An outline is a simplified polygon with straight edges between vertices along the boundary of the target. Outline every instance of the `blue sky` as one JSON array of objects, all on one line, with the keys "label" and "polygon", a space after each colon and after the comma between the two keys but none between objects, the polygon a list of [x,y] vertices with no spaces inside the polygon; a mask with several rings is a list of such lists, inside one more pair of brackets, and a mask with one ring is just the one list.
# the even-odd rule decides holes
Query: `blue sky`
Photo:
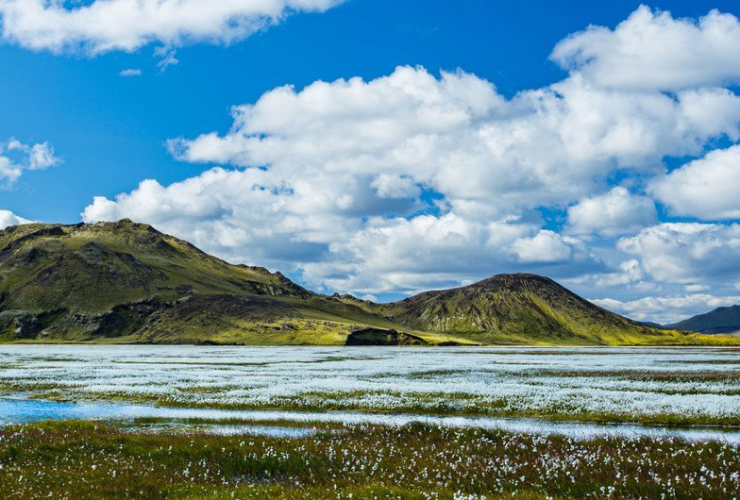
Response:
[{"label": "blue sky", "polygon": [[[60,160],[27,169],[0,191],[0,208],[27,220],[76,223],[97,196],[117,205],[98,205],[84,213],[88,221],[129,216],[185,238],[227,258],[283,270],[316,290],[350,292],[389,300],[424,288],[460,285],[499,272],[531,271],[549,274],[601,304],[640,319],[669,320],[735,301],[740,294],[740,246],[734,245],[735,201],[717,207],[692,201],[693,191],[672,205],[664,199],[705,171],[722,170],[723,179],[740,179],[740,164],[732,163],[738,117],[732,115],[707,125],[705,117],[680,139],[668,134],[655,142],[654,151],[616,152],[609,165],[597,168],[598,183],[561,197],[548,193],[519,204],[521,185],[505,192],[500,181],[476,197],[461,196],[448,180],[466,169],[449,172],[440,164],[437,176],[422,174],[419,166],[376,176],[369,165],[345,184],[320,184],[322,200],[306,208],[307,218],[239,218],[228,204],[245,203],[251,192],[216,194],[201,186],[187,206],[218,200],[219,207],[177,217],[136,207],[172,200],[173,191],[141,194],[140,182],[153,178],[161,188],[198,178],[217,165],[236,172],[254,169],[291,172],[287,177],[254,180],[275,194],[273,212],[288,203],[307,206],[290,183],[303,171],[309,181],[327,173],[299,167],[301,144],[291,154],[249,150],[249,158],[230,152],[200,149],[202,134],[217,133],[219,138],[278,137],[291,133],[297,143],[317,139],[297,136],[288,123],[239,128],[231,114],[232,106],[254,105],[260,97],[284,85],[294,85],[296,94],[314,82],[356,78],[369,82],[395,75],[398,66],[407,66],[414,84],[427,85],[421,70],[441,86],[440,71],[460,71],[495,87],[495,98],[476,87],[449,99],[475,114],[473,99],[503,99],[512,104],[504,114],[519,112],[518,94],[572,81],[580,72],[596,87],[633,94],[638,86],[644,100],[635,109],[664,106],[661,95],[682,103],[678,93],[719,88],[734,95],[739,78],[730,71],[719,76],[697,56],[697,72],[707,72],[705,80],[659,83],[631,80],[616,90],[598,79],[614,71],[607,44],[590,57],[609,63],[595,69],[586,62],[556,62],[550,57],[559,42],[593,24],[613,30],[639,8],[641,2],[436,0],[351,0],[335,2],[317,0],[312,12],[282,11],[254,33],[240,33],[232,43],[213,43],[219,32],[173,39],[151,33],[134,47],[107,47],[63,15],[47,20],[63,41],[44,41],[42,32],[24,31],[12,1],[0,4],[3,41],[0,47],[0,144],[15,139],[26,148],[46,144]],[[649,4],[652,14],[669,10],[672,22],[697,23],[713,9],[740,17],[738,2],[666,1]],[[300,113],[309,129],[314,124],[332,137],[332,128],[324,121],[346,118],[311,114],[294,101],[259,112]],[[591,210],[604,210],[606,195],[627,213],[616,216],[621,227],[599,228]],[[660,177],[714,151],[728,152],[706,167],[700,165],[676,177]],[[173,48],[179,63],[160,70],[157,47]],[[335,212],[314,205],[341,198],[350,187],[359,190]],[[435,236],[452,228],[464,243],[441,244]],[[401,119],[391,113],[364,124],[347,123],[363,129]],[[715,101],[697,104],[703,110],[729,110],[717,92]],[[357,164],[359,156],[342,151],[342,173]],[[699,251],[695,245],[709,237],[719,241],[712,251]],[[314,161],[334,162],[334,151],[329,144]],[[486,181],[507,174],[506,169],[477,172]],[[489,242],[512,230],[517,235],[499,244]],[[528,158],[504,161],[514,172]],[[456,129],[463,141],[481,132]],[[673,270],[652,261],[656,255],[673,264]],[[665,221],[696,225],[665,229]],[[114,202],[120,194],[136,194],[127,202]],[[504,207],[485,201],[511,197]],[[120,76],[127,69],[139,70],[140,76]],[[679,237],[681,246],[658,244]],[[358,203],[369,188],[375,198]],[[486,169],[486,157],[470,159]],[[614,120],[639,120],[634,113]],[[409,264],[402,257],[421,251]],[[586,167],[565,165],[565,173]],[[419,247],[394,252],[416,241]],[[27,150],[16,148],[12,154],[22,157]],[[442,88],[443,99],[456,91]],[[357,246],[375,248],[373,256]],[[178,148],[167,141],[181,138]],[[461,159],[463,149],[449,155]],[[472,203],[477,216],[467,215]],[[550,256],[533,255],[538,248]],[[670,66],[655,68],[669,74]],[[651,114],[646,126],[657,123]]]}]

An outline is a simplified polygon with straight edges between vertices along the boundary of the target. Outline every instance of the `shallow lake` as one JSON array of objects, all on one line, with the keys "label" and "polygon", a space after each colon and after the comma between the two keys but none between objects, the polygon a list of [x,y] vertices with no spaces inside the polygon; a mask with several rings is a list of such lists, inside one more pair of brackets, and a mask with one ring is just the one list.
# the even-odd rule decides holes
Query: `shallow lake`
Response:
[{"label": "shallow lake", "polygon": [[[0,426],[49,420],[90,420],[121,424],[131,426],[137,418],[165,419],[169,420],[143,429],[173,431],[180,429],[192,429],[204,432],[223,434],[256,434],[277,437],[304,437],[316,431],[310,427],[287,427],[246,424],[208,425],[207,420],[233,420],[261,422],[278,421],[289,421],[309,425],[313,423],[369,424],[399,426],[416,422],[450,428],[470,428],[551,435],[562,435],[578,439],[612,436],[635,438],[643,437],[684,439],[692,441],[717,440],[740,445],[740,430],[684,429],[673,429],[624,424],[611,425],[569,422],[548,422],[532,419],[511,419],[468,417],[440,417],[425,415],[379,415],[343,412],[311,413],[280,411],[245,411],[205,409],[170,408],[141,405],[86,402],[80,403],[14,399],[0,400]],[[196,425],[181,422],[195,419],[204,422]]]},{"label": "shallow lake", "polygon": [[[110,419],[146,417],[269,420],[402,424],[416,420],[443,425],[466,426],[542,432],[580,433],[627,432],[658,432],[654,427],[602,426],[591,424],[559,424],[556,420],[588,420],[587,415],[602,414],[615,421],[707,424],[740,423],[740,350],[695,348],[365,348],[4,345],[0,347],[0,398],[17,400],[0,404],[0,421],[13,421],[27,403],[26,416],[52,414],[45,418],[81,418]],[[35,406],[32,400],[59,399],[81,403]],[[731,431],[691,429],[692,434],[720,432],[725,439],[735,439]],[[260,410],[247,412],[213,410],[208,407]]]}]

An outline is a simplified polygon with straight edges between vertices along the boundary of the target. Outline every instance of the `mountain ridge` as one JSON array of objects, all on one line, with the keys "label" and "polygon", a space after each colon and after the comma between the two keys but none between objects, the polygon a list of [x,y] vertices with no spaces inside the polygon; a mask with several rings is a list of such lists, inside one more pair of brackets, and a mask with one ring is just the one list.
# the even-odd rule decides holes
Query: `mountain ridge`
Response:
[{"label": "mountain ridge", "polygon": [[734,305],[732,306],[720,307],[706,313],[700,314],[679,322],[663,326],[666,328],[692,331],[697,333],[712,334],[740,334],[740,305]]},{"label": "mountain ridge", "polygon": [[348,295],[321,295],[305,289],[278,272],[273,273],[262,267],[231,264],[208,254],[187,242],[163,233],[150,226],[126,220],[74,225],[30,224],[0,230],[0,341],[196,344],[295,345],[339,345],[381,342],[385,345],[467,345],[489,344],[634,345],[707,343],[709,338],[673,331],[660,330],[642,325],[592,304],[548,278],[529,274],[501,274],[465,287],[423,293],[389,304],[378,304]]},{"label": "mountain ridge", "polygon": [[568,338],[577,343],[599,343],[597,338],[611,337],[618,343],[630,343],[640,336],[661,336],[656,330],[606,310],[577,295],[548,277],[526,273],[507,273],[493,276],[467,286],[445,290],[424,292],[385,307],[392,312],[401,309],[400,315],[394,315],[394,319],[404,324],[424,329],[442,330],[452,333],[464,333],[475,332],[494,341],[503,337],[520,335],[524,331],[547,332],[540,335],[554,342]]}]

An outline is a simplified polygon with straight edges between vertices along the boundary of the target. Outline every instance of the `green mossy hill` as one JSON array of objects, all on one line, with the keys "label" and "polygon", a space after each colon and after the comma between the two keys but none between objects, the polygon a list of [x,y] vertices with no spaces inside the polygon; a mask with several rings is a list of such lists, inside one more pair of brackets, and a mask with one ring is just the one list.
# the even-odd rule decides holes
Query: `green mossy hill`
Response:
[{"label": "green mossy hill", "polygon": [[304,344],[344,344],[348,333],[363,326],[393,326],[356,307],[319,296],[300,287],[279,273],[271,273],[260,267],[236,266],[206,254],[187,242],[161,233],[150,226],[124,220],[114,223],[63,225],[34,224],[12,227],[0,232],[0,340],[21,340],[192,343]]},{"label": "green mossy hill", "polygon": [[601,308],[571,292],[549,278],[530,274],[501,274],[466,287],[448,290],[426,292],[392,304],[376,307],[376,311],[401,324],[415,329],[461,335],[481,343],[504,343],[508,341],[519,343],[623,345],[692,343],[696,340],[691,335],[674,331],[664,331],[641,324]]},{"label": "green mossy hill", "polygon": [[231,264],[206,254],[187,242],[161,233],[149,226],[126,220],[113,223],[66,225],[30,224],[0,230],[0,341],[282,345],[380,345],[529,344],[674,344],[723,342],[718,337],[707,338],[647,327],[596,307],[548,279],[530,275],[501,275],[461,289],[425,293],[396,303],[381,305],[347,296],[324,296],[305,290],[279,273],[272,273],[263,268]]},{"label": "green mossy hill", "polygon": [[149,226],[124,220],[119,222],[69,226],[35,224],[12,227],[0,233],[0,295],[3,310],[20,310],[38,312],[59,309],[88,312],[104,312],[116,305],[157,297],[164,300],[195,294],[251,294],[309,298],[311,294],[279,274],[272,274],[261,268],[232,265],[204,253],[188,243],[163,234]]}]

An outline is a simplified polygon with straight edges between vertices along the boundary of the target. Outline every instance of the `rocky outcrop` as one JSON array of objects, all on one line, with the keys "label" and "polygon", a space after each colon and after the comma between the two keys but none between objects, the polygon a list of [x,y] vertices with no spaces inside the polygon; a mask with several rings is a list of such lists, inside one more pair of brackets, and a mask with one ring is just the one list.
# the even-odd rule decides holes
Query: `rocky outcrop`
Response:
[{"label": "rocky outcrop", "polygon": [[393,330],[386,330],[374,328],[367,328],[352,332],[348,337],[346,343],[347,346],[421,346],[430,344],[421,338],[410,334]]}]

